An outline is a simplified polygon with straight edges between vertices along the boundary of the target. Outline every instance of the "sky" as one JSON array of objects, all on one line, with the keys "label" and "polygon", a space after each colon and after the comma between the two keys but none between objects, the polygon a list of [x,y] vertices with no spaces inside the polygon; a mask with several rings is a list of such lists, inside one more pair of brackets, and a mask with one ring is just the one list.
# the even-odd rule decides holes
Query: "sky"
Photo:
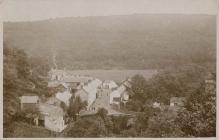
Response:
[{"label": "sky", "polygon": [[218,5],[216,0],[0,0],[1,5],[0,6],[0,13],[3,21],[28,21],[48,19],[52,18],[67,17],[92,16],[97,16],[118,15],[124,15],[142,13],[169,13],[192,14],[216,14]]}]

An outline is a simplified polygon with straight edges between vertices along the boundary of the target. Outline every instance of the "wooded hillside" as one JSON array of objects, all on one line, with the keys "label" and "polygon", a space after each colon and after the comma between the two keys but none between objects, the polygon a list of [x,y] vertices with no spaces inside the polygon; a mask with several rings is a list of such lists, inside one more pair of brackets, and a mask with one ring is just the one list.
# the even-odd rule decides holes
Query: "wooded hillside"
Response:
[{"label": "wooded hillside", "polygon": [[52,52],[57,52],[57,62],[59,67],[65,66],[68,69],[150,69],[163,68],[167,65],[177,65],[191,63],[207,64],[216,62],[216,16],[202,15],[182,15],[178,14],[174,15],[163,14],[137,14],[135,15],[97,17],[88,17],[66,18],[53,19],[33,22],[22,22],[12,23],[8,22],[4,23],[4,41],[11,46],[24,49],[30,56],[42,57],[51,61]]}]

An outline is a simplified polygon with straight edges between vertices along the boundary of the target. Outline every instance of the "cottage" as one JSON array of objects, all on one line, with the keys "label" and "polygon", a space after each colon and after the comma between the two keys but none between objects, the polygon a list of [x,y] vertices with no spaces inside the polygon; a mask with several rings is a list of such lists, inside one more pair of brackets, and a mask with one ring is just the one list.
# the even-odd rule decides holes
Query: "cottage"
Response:
[{"label": "cottage", "polygon": [[185,97],[172,97],[170,100],[170,106],[173,107],[173,106],[182,107],[185,105],[185,101],[186,101]]},{"label": "cottage", "polygon": [[123,85],[130,89],[132,88],[132,82],[131,78],[130,78],[126,79],[126,80],[122,82],[122,86]]},{"label": "cottage", "polygon": [[56,106],[47,104],[42,104],[42,103],[38,105],[40,113],[39,121],[42,123],[45,128],[50,130],[52,131],[59,132],[63,131],[66,127],[64,119],[64,113],[61,107]]},{"label": "cottage", "polygon": [[45,103],[50,105],[59,106],[60,106],[60,105],[62,101],[53,96],[49,98],[48,98],[46,102]]},{"label": "cottage", "polygon": [[39,97],[37,96],[21,96],[20,98],[20,102],[21,110],[32,109],[34,109],[39,102]]},{"label": "cottage", "polygon": [[110,80],[105,80],[104,82],[103,80],[102,86],[101,84],[100,88],[105,89],[114,89],[118,87],[118,86],[114,81]]},{"label": "cottage", "polygon": [[125,87],[126,86],[121,86],[111,92],[110,95],[110,104],[113,105],[111,104],[115,104],[119,105],[121,101],[121,97],[122,93],[126,90]]},{"label": "cottage", "polygon": [[91,106],[89,108],[89,110],[98,110],[100,108],[105,108],[109,107],[110,92],[110,90],[108,89],[100,89],[99,91],[98,89],[97,96],[96,100],[91,104]]},{"label": "cottage", "polygon": [[68,105],[69,107],[69,101],[72,96],[72,95],[69,90],[65,90],[64,92],[60,92],[56,93],[56,98],[61,101],[65,103],[67,107]]},{"label": "cottage", "polygon": [[70,71],[63,70],[51,69],[48,74],[49,78],[48,87],[56,87],[61,84],[64,86],[66,87],[64,88],[69,88],[70,92],[73,89],[77,89],[82,86],[87,82],[92,80],[95,79],[89,76],[77,75],[73,75],[68,72]]},{"label": "cottage", "polygon": [[122,103],[126,103],[129,99],[129,94],[130,90],[124,85],[123,84],[121,85],[110,93],[110,104],[115,104],[119,105],[122,101]]},{"label": "cottage", "polygon": [[100,86],[102,82],[103,81],[101,81],[98,79],[93,79],[95,80],[91,80],[84,84],[84,86],[79,90],[75,93],[75,97],[77,96],[81,96],[79,97],[83,100],[81,101],[87,101],[88,105],[88,109],[92,103],[93,103],[96,98],[98,90],[98,86]]}]

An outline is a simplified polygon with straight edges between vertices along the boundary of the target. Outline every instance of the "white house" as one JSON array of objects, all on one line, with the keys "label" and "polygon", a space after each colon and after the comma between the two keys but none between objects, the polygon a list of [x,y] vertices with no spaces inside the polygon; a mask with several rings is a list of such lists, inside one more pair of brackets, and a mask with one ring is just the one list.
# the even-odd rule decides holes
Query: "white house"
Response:
[{"label": "white house", "polygon": [[65,90],[64,92],[60,92],[56,93],[56,98],[61,101],[64,102],[68,107],[69,105],[69,99],[70,99],[72,95],[69,90]]},{"label": "white house", "polygon": [[36,106],[39,102],[39,97],[34,95],[33,96],[29,95],[25,96],[21,96],[20,99],[20,106],[22,110],[28,109],[31,108],[29,109],[34,109],[35,106],[36,108]]},{"label": "white house", "polygon": [[58,132],[62,132],[66,127],[64,119],[64,113],[61,107],[47,104],[42,104],[42,103],[38,105],[39,109],[41,115],[39,119],[41,121],[43,121],[43,124],[45,128],[50,130],[53,131]]},{"label": "white house", "polygon": [[91,80],[84,84],[84,86],[79,90],[75,93],[75,96],[81,96],[79,97],[83,100],[81,101],[87,101],[88,105],[87,107],[89,108],[92,103],[93,103],[96,98],[98,90],[98,88],[102,83],[102,81],[98,79],[93,79],[95,80]]},{"label": "white house", "polygon": [[110,94],[110,104],[121,104],[119,103],[123,100],[121,99],[124,99],[128,100],[128,95],[126,91],[126,87],[124,85],[120,85],[117,89],[113,90]]},{"label": "white house", "polygon": [[110,104],[120,104],[122,101],[122,103],[126,103],[129,99],[130,94],[134,94],[133,93],[131,89],[131,80],[130,78],[125,80],[121,83],[121,85],[115,89],[114,88],[110,94]]},{"label": "white house", "polygon": [[101,88],[114,89],[118,87],[118,86],[114,81],[110,80],[107,80],[103,81],[103,82],[101,86]]},{"label": "white house", "polygon": [[62,70],[52,69],[51,69],[48,74],[49,78],[48,85],[48,87],[54,87],[54,88],[60,85],[63,85],[64,87],[69,89],[70,90],[75,89],[79,89],[80,86],[80,89],[83,85],[89,81],[94,80],[94,78],[89,76],[79,75],[74,75],[70,73],[71,71]]}]

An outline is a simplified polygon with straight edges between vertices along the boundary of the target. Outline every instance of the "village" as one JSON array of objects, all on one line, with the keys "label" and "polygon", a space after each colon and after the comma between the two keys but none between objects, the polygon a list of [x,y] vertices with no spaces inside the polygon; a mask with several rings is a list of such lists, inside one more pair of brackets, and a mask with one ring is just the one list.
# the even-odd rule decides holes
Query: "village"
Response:
[{"label": "village", "polygon": [[[86,102],[86,107],[81,110],[77,115],[79,117],[84,117],[96,114],[99,109],[103,108],[108,111],[108,115],[115,116],[131,115],[120,110],[120,105],[125,105],[129,100],[131,94],[133,94],[132,87],[132,81],[130,77],[119,83],[112,80],[101,80],[97,78],[87,75],[72,75],[69,71],[57,69],[51,69],[48,74],[48,88],[57,92],[50,97],[43,100],[39,96],[35,95],[24,95],[20,97],[20,104],[21,110],[33,110],[36,108],[39,110],[40,114],[39,116],[35,116],[32,122],[37,126],[42,126],[51,131],[57,132],[61,132],[67,127],[69,122],[66,118],[66,111],[62,108],[63,104],[68,108],[70,104],[71,100],[73,100],[72,103],[78,96],[82,101]],[[162,103],[155,101],[151,104],[153,108],[158,108],[162,110],[168,109],[176,111],[184,107],[186,101],[185,97],[171,97],[169,106]],[[206,87],[206,91],[215,90],[215,82],[212,75],[208,75],[205,81]]]}]

